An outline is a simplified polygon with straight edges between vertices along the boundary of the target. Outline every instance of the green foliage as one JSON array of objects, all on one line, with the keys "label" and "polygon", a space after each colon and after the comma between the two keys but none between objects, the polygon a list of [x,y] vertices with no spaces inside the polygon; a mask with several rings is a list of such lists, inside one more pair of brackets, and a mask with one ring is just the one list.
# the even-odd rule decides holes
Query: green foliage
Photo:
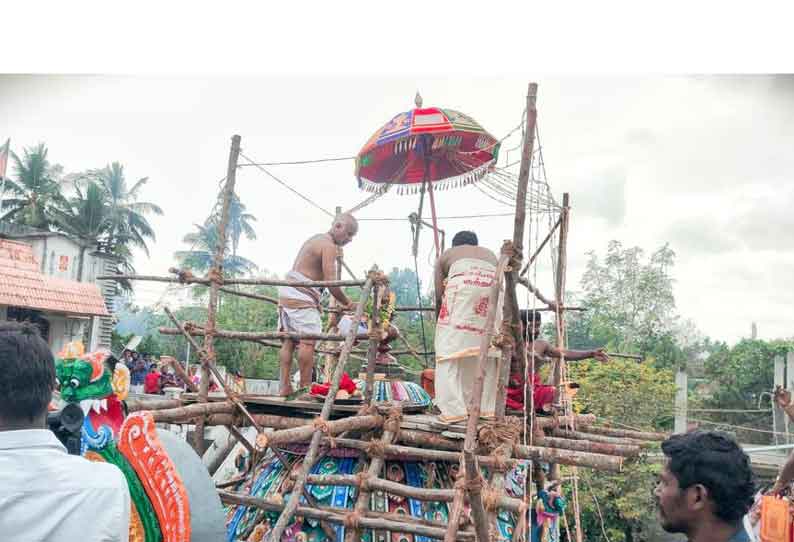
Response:
[{"label": "green foliage", "polygon": [[[794,347],[794,342],[780,340],[768,341],[744,339],[731,348],[723,344],[715,346],[705,363],[705,381],[698,389],[700,400],[698,406],[713,409],[753,410],[770,407],[770,398],[762,399],[761,394],[774,390],[774,358],[778,355],[783,356]],[[765,444],[771,443],[771,434],[757,431],[742,430],[737,428],[742,426],[757,429],[772,429],[772,412],[732,412],[730,413],[703,413],[695,416],[711,422],[725,424],[725,429],[736,433],[738,439],[742,442]],[[706,424],[710,428],[719,427],[712,424]]]},{"label": "green foliage", "polygon": [[[123,271],[134,273],[131,249],[135,247],[141,249],[148,255],[148,241],[155,241],[156,235],[146,216],[151,214],[163,215],[162,209],[156,204],[139,200],[140,192],[144,185],[148,182],[148,178],[141,178],[130,187],[127,182],[124,172],[124,167],[117,161],[103,168],[91,170],[75,175],[75,187],[77,194],[60,218],[59,224],[65,231],[86,236],[87,240],[97,242],[103,250],[118,257]],[[91,216],[81,216],[90,208]],[[101,199],[101,208],[98,203],[96,199]],[[85,192],[80,191],[81,186],[85,188]]]},{"label": "green foliage", "polygon": [[638,247],[624,249],[619,241],[611,241],[603,260],[592,252],[581,282],[583,292],[577,301],[589,310],[570,319],[568,331],[570,346],[576,348],[592,348],[596,346],[603,346],[623,352],[634,352],[654,357],[659,367],[671,367],[683,362],[683,355],[675,337],[677,320],[670,272],[674,263],[674,253],[666,244],[658,249],[646,260],[644,251]]},{"label": "green foliage", "polygon": [[[182,267],[203,273],[210,269],[214,260],[214,256],[219,239],[219,230],[215,219],[209,219],[204,225],[195,224],[196,231],[186,234],[183,238],[184,243],[191,245],[190,249],[186,251],[177,251],[174,255]],[[231,253],[230,247],[227,245],[223,262],[224,273],[229,276],[237,276],[251,273],[258,268],[253,262],[241,256]]]},{"label": "green foliage", "polygon": [[[579,411],[595,413],[600,419],[609,420],[618,426],[652,431],[669,430],[672,424],[675,385],[672,371],[630,361],[615,360],[602,364],[595,361],[572,363],[569,370],[571,379],[581,385],[573,406]],[[602,529],[601,517],[609,541],[614,542],[651,539],[648,532],[656,518],[652,495],[652,491],[660,465],[640,460],[628,464],[620,474],[610,474],[580,468],[579,498],[583,528],[591,542],[606,542]]]},{"label": "green foliage", "polygon": [[5,193],[0,211],[3,220],[9,220],[15,223],[41,229],[49,229],[54,220],[54,211],[64,206],[66,202],[61,190],[60,177],[63,168],[48,161],[48,149],[42,142],[35,147],[25,148],[22,159],[12,151],[11,155],[14,163],[15,179],[7,178],[5,182]]}]

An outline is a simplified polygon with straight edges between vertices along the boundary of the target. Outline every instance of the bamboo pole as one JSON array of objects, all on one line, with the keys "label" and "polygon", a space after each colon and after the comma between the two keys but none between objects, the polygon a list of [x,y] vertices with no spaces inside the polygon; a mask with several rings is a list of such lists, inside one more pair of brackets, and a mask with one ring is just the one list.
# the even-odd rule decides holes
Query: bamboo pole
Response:
[{"label": "bamboo pole", "polygon": [[[219,382],[229,400],[238,408],[249,422],[260,432],[261,428],[242,402],[237,396],[237,394],[230,389],[215,365],[214,360],[214,354],[212,355],[205,349],[200,349],[195,341],[190,335],[185,328],[176,318],[168,307],[162,307],[164,311],[185,337],[194,347],[202,363],[202,367],[206,366],[207,372],[212,374]],[[207,394],[202,395],[202,387],[200,387],[198,400],[205,403],[207,400]],[[205,337],[205,347],[207,339],[212,336],[208,333]],[[208,316],[208,328],[210,327]]]},{"label": "bamboo pole", "polygon": [[[287,339],[298,340],[345,341],[345,335],[316,333],[263,332],[265,333],[253,332],[246,332],[222,330],[215,330],[214,337],[221,339],[231,339],[258,342],[262,340],[270,340],[274,339],[283,340]],[[162,334],[167,335],[177,335],[182,334],[180,330],[176,328],[159,327],[158,331]],[[192,327],[189,331],[190,336],[206,336],[208,330]],[[367,340],[369,336],[365,334],[355,335],[355,340]]]},{"label": "bamboo pole", "polygon": [[545,447],[581,451],[609,455],[615,455],[625,457],[635,457],[639,455],[641,448],[640,446],[631,444],[617,444],[597,442],[586,440],[579,440],[556,437],[551,437],[546,436],[535,440],[534,445],[541,447]]},{"label": "bamboo pole", "polygon": [[[479,477],[479,472],[471,469],[466,469],[465,452],[473,454],[476,447],[477,427],[481,410],[481,401],[483,390],[487,358],[493,335],[496,316],[496,311],[501,287],[509,257],[502,253],[488,297],[488,309],[485,325],[485,332],[481,340],[478,362],[479,371],[473,385],[471,399],[468,406],[468,419],[463,451],[463,455],[459,456],[460,464],[460,469],[464,474],[468,488],[476,488],[475,476]],[[453,542],[456,537],[464,500],[464,488],[459,488],[452,506],[452,511],[450,515],[450,524],[445,537],[445,542]],[[470,502],[474,518],[485,518],[485,512],[480,493],[476,491],[469,491]],[[487,540],[487,523],[477,522],[475,526],[481,540]],[[486,538],[482,538],[484,532]]]},{"label": "bamboo pole", "polygon": [[[558,255],[555,281],[556,329],[556,347],[562,350],[565,346],[565,329],[564,298],[565,276],[566,270],[569,199],[569,194],[564,192],[560,218]],[[555,410],[563,398],[561,385],[566,361],[564,357],[560,357],[554,364],[553,374],[554,400]],[[552,464],[548,473],[551,480],[559,480],[559,469],[556,464]],[[577,542],[581,538],[577,531]]]},{"label": "bamboo pole", "polygon": [[256,457],[257,452],[255,448],[234,425],[229,425],[227,427],[233,437],[241,444],[246,448],[251,455],[252,462]]},{"label": "bamboo pole", "polygon": [[440,434],[416,430],[401,429],[397,440],[402,444],[410,446],[443,450],[456,451],[461,451],[463,446],[461,440],[454,440],[442,437]]},{"label": "bamboo pole", "polygon": [[[528,289],[535,297],[547,306],[546,308],[535,309],[537,310],[552,310],[556,312],[557,309],[555,304],[556,302],[550,300],[541,292],[525,277],[519,277],[516,282],[522,285]],[[583,310],[578,308],[573,308],[570,310]],[[567,306],[565,309],[569,309]]]},{"label": "bamboo pole", "polygon": [[[506,390],[511,370],[512,361],[514,353],[520,360],[524,360],[525,346],[524,340],[519,321],[519,312],[515,286],[516,271],[514,269],[520,266],[520,255],[510,241],[505,241],[501,250],[501,255],[509,257],[511,270],[505,270],[505,294],[503,308],[503,317],[501,326],[502,344],[497,383],[495,413],[497,421],[504,421],[506,405]],[[526,196],[526,189],[523,194]]]},{"label": "bamboo pole", "polygon": [[183,404],[181,400],[177,399],[150,399],[128,398],[123,402],[126,404],[128,412],[134,412],[146,410],[149,411],[154,411],[166,409],[181,408]]},{"label": "bamboo pole", "polygon": [[[286,527],[298,507],[300,495],[305,484],[306,477],[316,461],[318,447],[322,438],[322,431],[316,430],[312,436],[309,448],[301,465],[300,473],[289,499],[268,538],[272,542],[279,542]],[[351,330],[346,339],[334,372],[333,378],[320,415],[320,420],[324,422],[328,420],[336,394],[339,389],[340,380],[354,341],[356,326],[351,326]],[[375,281],[375,274],[370,272],[361,292],[361,296],[355,310],[354,322],[360,321],[366,303]]]},{"label": "bamboo pole", "polygon": [[[514,354],[522,363],[525,358],[526,346],[519,320],[519,312],[516,291],[523,256],[526,215],[526,201],[528,185],[532,162],[537,114],[536,104],[538,84],[529,82],[526,103],[526,109],[525,128],[517,190],[512,245],[507,247],[503,246],[502,251],[508,250],[511,254],[510,269],[505,279],[505,299],[503,313],[503,318],[511,326],[510,330],[514,341],[513,348]],[[496,413],[499,420],[504,414],[506,393],[505,389],[509,375],[509,368],[504,367],[497,388],[497,396]]]},{"label": "bamboo pole", "polygon": [[[454,501],[455,489],[415,487],[379,478],[365,480],[365,484],[370,490],[381,491],[393,495],[425,501],[450,502]],[[306,484],[324,486],[345,486],[361,488],[362,484],[360,476],[354,475],[309,475]],[[497,501],[497,508],[515,512],[519,510],[522,503],[521,499],[501,495]]]},{"label": "bamboo pole", "polygon": [[[514,467],[520,459],[529,459],[535,461],[552,462],[613,472],[620,472],[623,462],[622,457],[571,450],[534,446],[515,446],[514,458],[504,460],[490,455],[482,455],[476,456],[477,462],[481,465],[489,467]],[[460,462],[461,452],[410,447],[397,445],[389,445],[382,447],[386,458],[405,461],[441,461],[455,463]],[[335,438],[333,442],[335,446],[367,451],[369,444],[355,439]],[[323,442],[330,444],[331,439],[324,439]]]},{"label": "bamboo pole", "polygon": [[[438,539],[442,539],[444,535],[444,528],[431,527],[417,521],[411,516],[400,516],[399,520],[380,517],[371,517],[375,515],[371,513],[370,517],[364,516],[358,519],[357,523],[359,527],[367,529],[375,529],[406,533]],[[277,501],[241,495],[221,490],[217,492],[223,503],[251,506],[267,511],[281,512],[279,519],[285,516],[287,505]],[[297,515],[307,518],[321,520],[339,524],[345,524],[351,512],[345,508],[297,506],[293,512]],[[467,542],[474,542],[474,533],[463,531],[459,540]],[[268,536],[268,540],[281,540],[273,538],[271,530]]]},{"label": "bamboo pole", "polygon": [[[335,286],[344,287],[361,287],[365,282],[358,280],[303,281],[294,281],[264,278],[229,278],[223,280],[223,285],[252,285],[275,286],[316,287],[331,287]],[[187,284],[195,284],[207,286],[211,285],[211,279],[203,277],[188,276],[176,277],[167,277],[151,275],[121,274],[100,275],[95,280],[132,280]]]},{"label": "bamboo pole", "polygon": [[[471,508],[472,517],[478,541],[489,541],[489,518],[484,506],[482,499],[482,478],[473,452],[464,446],[463,455],[463,462],[465,466],[464,476],[466,480],[469,500]],[[456,523],[455,531],[456,539],[459,526]]]},{"label": "bamboo pole", "polygon": [[[327,430],[327,434],[332,435],[336,435],[347,431],[371,429],[377,428],[382,426],[384,422],[383,417],[379,415],[359,415],[326,422]],[[292,428],[280,430],[267,434],[266,438],[259,441],[265,442],[269,447],[307,441],[319,432],[317,427],[309,419],[308,424]]]},{"label": "bamboo pole", "polygon": [[561,429],[554,429],[551,433],[555,436],[578,440],[586,440],[592,442],[597,442],[610,444],[631,445],[636,445],[642,447],[648,447],[652,445],[650,442],[646,442],[625,438],[619,438],[587,433],[586,432]]},{"label": "bamboo pole", "polygon": [[[226,228],[228,224],[230,207],[234,192],[237,165],[240,149],[240,135],[233,135],[231,145],[226,178],[221,196],[222,204],[220,218],[218,225],[218,238],[212,265],[207,277],[210,282],[210,289],[207,313],[207,332],[205,337],[201,368],[202,376],[199,387],[199,402],[207,402],[210,373],[210,365],[214,364],[215,358],[214,334],[216,327],[216,315],[218,307],[219,289],[223,280],[223,262],[226,244]],[[195,426],[194,447],[198,455],[202,457],[204,450],[204,418],[197,418]]]},{"label": "bamboo pole", "polygon": [[[385,427],[380,440],[381,444],[385,446],[392,443],[399,428],[399,412],[395,412],[389,421],[389,425]],[[360,487],[354,507],[353,514],[361,514],[368,510],[371,498],[371,492],[365,483],[364,487]],[[382,456],[376,456],[371,458],[366,474],[367,478],[377,480],[384,465],[384,460]],[[360,530],[355,526],[347,531],[345,537],[345,542],[355,542],[360,540]],[[392,426],[397,425],[397,427]]]},{"label": "bamboo pole", "polygon": [[[380,312],[381,298],[384,292],[382,287],[376,285],[373,289],[373,305],[372,314],[369,323],[370,333],[370,337],[367,354],[367,365],[365,391],[365,402],[372,405],[375,401],[374,386],[375,362],[380,344]],[[358,322],[353,322],[354,327],[358,326]]]},{"label": "bamboo pole", "polygon": [[622,438],[629,438],[638,440],[655,441],[665,441],[670,435],[665,433],[630,430],[601,426],[584,424],[580,424],[580,429],[585,432],[589,433]]},{"label": "bamboo pole", "polygon": [[591,424],[596,422],[596,416],[593,414],[575,414],[572,416],[544,417],[536,417],[535,426],[545,429],[553,428],[561,426],[568,426],[572,424]]},{"label": "bamboo pole", "polygon": [[226,288],[221,287],[219,290],[222,292],[238,296],[267,302],[273,304],[278,304],[278,300],[271,297],[238,290],[234,290]]},{"label": "bamboo pole", "polygon": [[[540,448],[544,447],[580,451],[608,455],[613,455],[627,457],[636,457],[642,448],[638,445],[632,444],[614,444],[547,436],[535,440],[534,445]],[[401,430],[398,439],[399,443],[415,447],[454,451],[461,451],[463,446],[461,441],[445,438],[437,434],[414,430]],[[480,453],[484,453],[481,448]]]},{"label": "bamboo pole", "polygon": [[162,356],[161,359],[166,357],[169,358],[168,363],[172,366],[179,377],[185,384],[186,388],[190,391],[194,393],[199,391],[197,387],[192,381],[187,373],[181,363],[174,358],[169,356]]},{"label": "bamboo pole", "polygon": [[528,271],[531,265],[539,255],[542,250],[545,246],[551,239],[554,233],[560,225],[561,221],[561,217],[559,217],[544,239],[537,247],[525,266],[520,273],[520,277],[524,277]]}]

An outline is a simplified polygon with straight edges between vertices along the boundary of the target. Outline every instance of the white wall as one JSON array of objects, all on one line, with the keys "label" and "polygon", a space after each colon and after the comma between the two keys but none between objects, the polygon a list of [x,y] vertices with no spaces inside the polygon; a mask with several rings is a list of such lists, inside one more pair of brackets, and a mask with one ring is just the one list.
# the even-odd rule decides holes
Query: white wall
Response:
[{"label": "white wall", "polygon": [[[20,240],[32,244],[34,254],[39,262],[41,271],[45,274],[62,279],[77,281],[78,277],[81,245],[64,236],[58,235],[51,235],[40,238],[25,238]],[[83,271],[83,281],[87,281],[87,271],[91,266],[91,247],[85,249]]]}]

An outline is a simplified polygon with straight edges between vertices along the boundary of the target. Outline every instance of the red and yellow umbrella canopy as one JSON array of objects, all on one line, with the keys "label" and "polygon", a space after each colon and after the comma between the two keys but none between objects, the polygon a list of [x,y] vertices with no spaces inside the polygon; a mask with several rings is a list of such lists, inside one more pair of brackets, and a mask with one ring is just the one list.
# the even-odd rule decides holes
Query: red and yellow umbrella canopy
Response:
[{"label": "red and yellow umbrella canopy", "polygon": [[432,107],[421,108],[421,98],[417,95],[417,108],[397,115],[375,132],[358,154],[356,161],[356,173],[360,188],[370,191],[378,191],[391,184],[410,186],[407,192],[412,193],[419,189],[425,181],[433,183],[433,188],[440,189],[465,185],[477,181],[495,164],[498,157],[499,142],[471,117],[455,110]]}]

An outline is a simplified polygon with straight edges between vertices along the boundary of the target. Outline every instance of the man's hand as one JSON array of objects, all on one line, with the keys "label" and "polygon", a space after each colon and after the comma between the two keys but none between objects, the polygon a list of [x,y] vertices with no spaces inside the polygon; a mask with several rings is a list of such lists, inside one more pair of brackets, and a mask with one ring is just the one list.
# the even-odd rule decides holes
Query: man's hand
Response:
[{"label": "man's hand", "polygon": [[608,355],[605,352],[603,348],[598,349],[594,350],[591,353],[591,357],[601,362],[608,362],[610,359]]}]

